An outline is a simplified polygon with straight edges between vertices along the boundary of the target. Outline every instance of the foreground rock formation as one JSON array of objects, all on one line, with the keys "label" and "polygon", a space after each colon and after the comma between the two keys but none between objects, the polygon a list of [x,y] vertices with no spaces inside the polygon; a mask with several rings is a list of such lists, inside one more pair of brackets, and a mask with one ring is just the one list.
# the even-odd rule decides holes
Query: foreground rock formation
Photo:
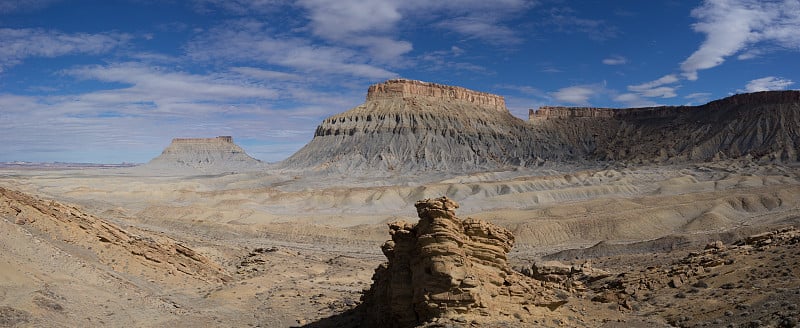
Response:
[{"label": "foreground rock formation", "polygon": [[501,96],[450,86],[403,79],[395,79],[371,86],[364,104],[326,119],[317,128],[313,140],[282,163],[287,168],[363,173],[377,169],[384,171],[436,171],[461,172],[541,165],[544,161],[567,162],[600,161],[634,163],[675,163],[698,162],[729,158],[749,158],[762,161],[797,161],[800,144],[800,91],[776,91],[737,95],[699,106],[672,106],[620,109],[576,107],[543,107],[530,113],[529,122],[518,119],[509,113]]},{"label": "foreground rock formation", "polygon": [[540,306],[555,308],[565,302],[556,295],[556,289],[544,287],[544,283],[524,276],[512,270],[506,257],[514,243],[514,237],[508,230],[485,221],[472,219],[460,220],[454,212],[459,205],[445,197],[419,201],[416,205],[420,220],[417,224],[400,221],[389,224],[392,240],[388,241],[381,247],[389,262],[376,270],[373,287],[363,297],[371,325],[385,327],[411,327],[438,318],[445,318],[467,313],[482,316],[529,316],[531,307]]},{"label": "foreground rock formation", "polygon": [[144,166],[153,169],[181,169],[192,168],[207,171],[225,171],[257,168],[262,163],[258,160],[251,157],[240,147],[234,143],[232,136],[221,136],[214,138],[175,138],[167,148],[159,155]]}]

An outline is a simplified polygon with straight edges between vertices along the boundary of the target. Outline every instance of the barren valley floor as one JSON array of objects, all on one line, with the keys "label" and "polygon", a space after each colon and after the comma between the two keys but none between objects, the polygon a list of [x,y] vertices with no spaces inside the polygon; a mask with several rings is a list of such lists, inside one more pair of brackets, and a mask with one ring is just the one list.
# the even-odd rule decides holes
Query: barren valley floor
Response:
[{"label": "barren valley floor", "polygon": [[[477,326],[491,323],[502,326],[728,326],[760,325],[790,327],[797,324],[800,283],[796,231],[788,230],[771,235],[769,243],[746,237],[798,225],[800,218],[800,166],[794,164],[764,164],[735,160],[711,163],[678,165],[554,166],[454,176],[437,173],[359,177],[317,175],[270,168],[255,172],[186,176],[127,168],[101,169],[0,169],[0,247],[0,326],[257,326],[266,327],[359,325],[358,307],[362,290],[369,288],[374,269],[385,260],[379,246],[389,237],[386,223],[401,219],[416,222],[415,201],[444,195],[460,203],[459,216],[488,220],[512,231],[517,241],[508,258],[519,270],[549,259],[577,267],[591,266],[609,275],[588,277],[574,272],[565,280],[582,282],[584,288],[572,288],[565,304],[552,310],[533,309],[529,317],[484,318],[467,316],[432,325]],[[723,247],[702,251],[707,244],[720,240]]]}]

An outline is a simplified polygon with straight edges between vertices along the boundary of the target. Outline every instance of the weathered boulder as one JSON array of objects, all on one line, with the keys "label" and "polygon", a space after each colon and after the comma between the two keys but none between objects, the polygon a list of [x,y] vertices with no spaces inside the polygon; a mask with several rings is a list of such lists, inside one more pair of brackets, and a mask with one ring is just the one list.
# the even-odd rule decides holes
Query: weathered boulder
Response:
[{"label": "weathered boulder", "polygon": [[389,224],[391,239],[381,247],[389,262],[376,269],[372,288],[364,294],[363,301],[367,311],[369,324],[373,326],[398,327],[411,327],[437,318],[468,314],[487,316],[529,316],[527,306],[541,306],[556,307],[564,302],[556,296],[556,289],[545,287],[545,283],[525,276],[512,270],[507,261],[507,254],[515,244],[513,234],[506,229],[485,221],[472,219],[461,220],[454,213],[459,204],[445,197],[417,201],[416,206],[420,221],[416,224],[400,221]]}]

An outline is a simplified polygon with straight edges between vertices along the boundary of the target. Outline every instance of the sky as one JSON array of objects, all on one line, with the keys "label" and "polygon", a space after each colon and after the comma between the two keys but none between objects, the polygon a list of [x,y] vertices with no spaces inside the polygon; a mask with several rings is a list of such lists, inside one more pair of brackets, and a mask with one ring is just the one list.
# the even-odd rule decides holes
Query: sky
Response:
[{"label": "sky", "polygon": [[228,134],[253,157],[270,162],[283,160],[307,143],[323,119],[363,103],[368,86],[395,77],[454,85],[504,96],[511,113],[526,120],[528,109],[546,105],[620,107],[667,105],[697,105],[738,93],[800,88],[800,0],[608,1],[524,0],[249,0],[0,0],[0,162],[20,161],[39,162],[144,163],[155,157],[176,137],[211,137]]}]

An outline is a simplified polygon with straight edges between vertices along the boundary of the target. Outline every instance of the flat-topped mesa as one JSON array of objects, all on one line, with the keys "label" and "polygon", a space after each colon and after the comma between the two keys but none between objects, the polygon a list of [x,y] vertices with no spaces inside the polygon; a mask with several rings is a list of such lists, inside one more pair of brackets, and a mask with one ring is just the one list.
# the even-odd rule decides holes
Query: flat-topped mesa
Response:
[{"label": "flat-topped mesa", "polygon": [[414,80],[402,79],[393,79],[385,82],[373,85],[369,87],[366,99],[368,101],[382,99],[396,99],[422,97],[432,99],[439,99],[449,101],[458,100],[476,104],[502,112],[508,112],[503,97],[498,95],[475,91],[464,88]]},{"label": "flat-topped mesa", "polygon": [[251,157],[240,147],[234,143],[232,136],[220,136],[212,138],[174,138],[168,147],[163,150],[161,154],[142,167],[148,168],[173,169],[193,168],[207,171],[220,171],[249,169],[259,167],[260,161]]},{"label": "flat-topped mesa", "polygon": [[194,144],[211,143],[221,142],[226,143],[233,143],[233,136],[219,136],[214,138],[176,138],[172,139],[172,143],[183,143],[187,144],[192,143]]}]

